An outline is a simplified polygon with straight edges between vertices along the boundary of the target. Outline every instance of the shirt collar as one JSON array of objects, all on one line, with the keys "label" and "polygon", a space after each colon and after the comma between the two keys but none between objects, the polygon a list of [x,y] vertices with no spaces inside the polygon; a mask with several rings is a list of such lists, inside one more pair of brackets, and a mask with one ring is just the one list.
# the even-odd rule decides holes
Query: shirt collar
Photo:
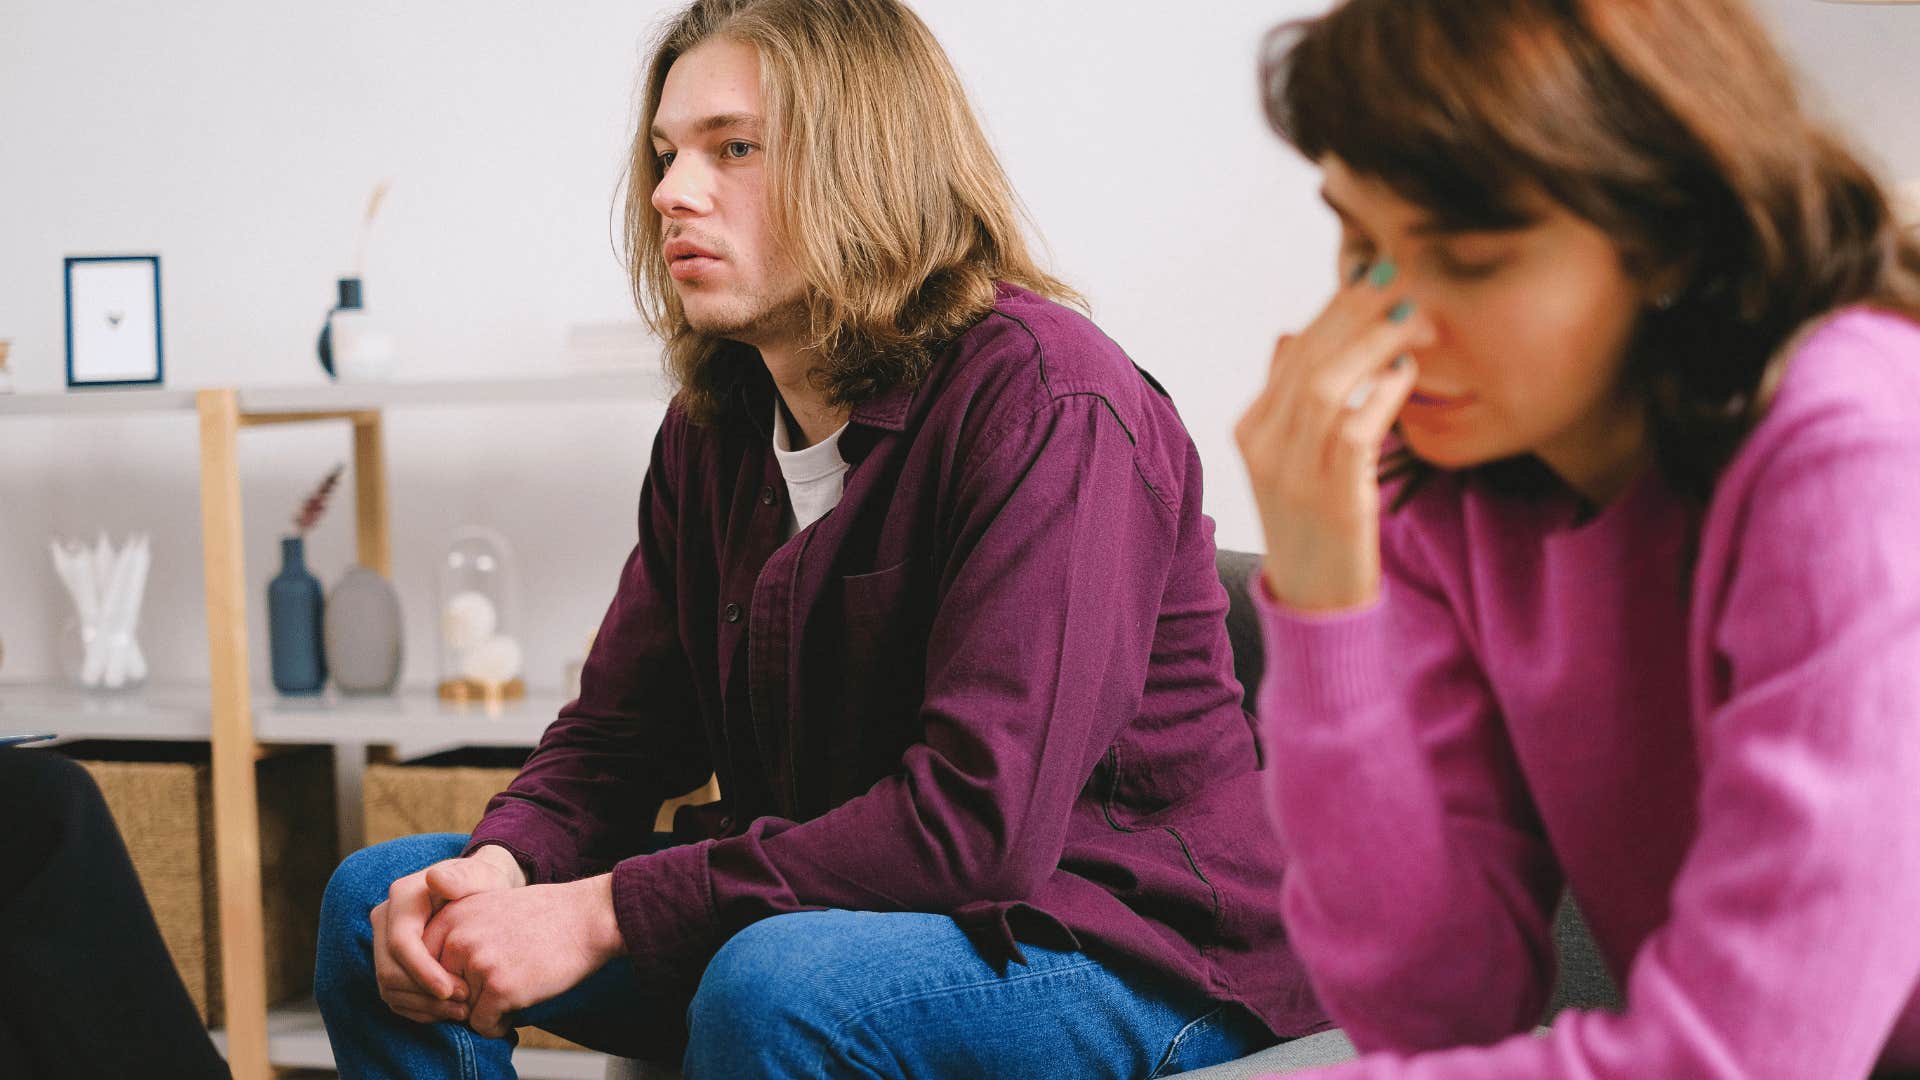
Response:
[{"label": "shirt collar", "polygon": [[[731,394],[755,429],[771,443],[773,437],[772,420],[776,392],[770,376],[755,354],[743,351],[742,360],[734,365]],[[912,413],[912,407],[925,383],[924,379],[919,385],[897,385],[854,408],[849,415],[849,423],[894,433],[905,431]]]},{"label": "shirt collar", "polygon": [[852,410],[849,418],[850,422],[891,432],[904,432],[914,402],[924,381],[917,385],[901,385],[893,387]]}]

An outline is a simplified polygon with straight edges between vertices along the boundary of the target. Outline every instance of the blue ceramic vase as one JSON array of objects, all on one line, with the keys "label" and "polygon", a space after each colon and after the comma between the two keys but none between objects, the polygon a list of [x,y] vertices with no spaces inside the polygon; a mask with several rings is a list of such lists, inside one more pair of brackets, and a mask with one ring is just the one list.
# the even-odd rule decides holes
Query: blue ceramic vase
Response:
[{"label": "blue ceramic vase", "polygon": [[272,677],[276,689],[284,695],[312,695],[320,693],[328,677],[323,642],[323,594],[319,581],[305,568],[303,538],[296,536],[282,538],[283,565],[268,587],[269,630]]}]

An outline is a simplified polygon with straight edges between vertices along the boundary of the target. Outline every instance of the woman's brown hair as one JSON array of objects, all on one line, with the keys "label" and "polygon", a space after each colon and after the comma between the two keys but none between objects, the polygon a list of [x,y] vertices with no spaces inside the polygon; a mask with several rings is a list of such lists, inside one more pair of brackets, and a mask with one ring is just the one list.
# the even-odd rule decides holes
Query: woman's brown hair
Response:
[{"label": "woman's brown hair", "polygon": [[[1689,283],[1667,305],[1642,314],[1625,369],[1646,403],[1654,455],[1671,487],[1701,503],[1764,410],[1790,338],[1802,327],[1843,305],[1869,304],[1920,318],[1920,237],[1900,224],[1873,173],[1803,109],[1789,68],[1743,0],[1347,0],[1320,18],[1279,27],[1268,37],[1262,64],[1263,97],[1272,127],[1310,160],[1331,155],[1447,221],[1470,227],[1501,228],[1523,223],[1522,196],[1540,191],[1611,235],[1632,273],[1681,268]],[[1480,473],[1509,489],[1532,489],[1542,469],[1530,459],[1484,467]]]},{"label": "woman's brown hair", "polygon": [[1074,291],[1038,267],[1021,234],[1024,214],[944,52],[920,18],[896,0],[696,0],[665,25],[650,62],[629,164],[624,244],[636,305],[665,343],[667,368],[680,386],[678,401],[695,421],[711,421],[722,410],[737,353],[689,326],[661,251],[662,223],[649,198],[663,176],[649,136],[668,71],[679,57],[711,38],[724,37],[753,47],[759,54],[769,167],[768,205],[776,233],[805,280],[810,345],[824,358],[814,378],[835,405],[855,405],[895,386],[923,380],[937,347],[986,315],[994,303],[996,282],[1013,283],[1054,299],[1080,303]]}]

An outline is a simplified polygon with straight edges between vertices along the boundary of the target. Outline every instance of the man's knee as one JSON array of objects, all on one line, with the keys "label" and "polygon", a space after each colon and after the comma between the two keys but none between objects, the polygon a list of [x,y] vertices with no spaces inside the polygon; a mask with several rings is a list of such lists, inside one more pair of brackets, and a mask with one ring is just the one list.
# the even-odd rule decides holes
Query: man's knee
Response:
[{"label": "man's knee", "polygon": [[692,1016],[697,1019],[704,1013],[724,1025],[746,1009],[761,1015],[768,1011],[805,1011],[807,995],[803,989],[822,973],[810,961],[821,942],[821,918],[829,912],[781,915],[755,923],[738,933],[721,948],[705,970],[692,1006]]},{"label": "man's knee", "polygon": [[841,912],[807,912],[777,916],[751,925],[729,940],[710,961],[687,1013],[691,1044],[687,1062],[714,1065],[745,1052],[763,1066],[767,1055],[818,1054],[825,1050],[839,1024],[831,959],[822,953],[836,937],[831,926]]},{"label": "man's knee", "polygon": [[709,963],[688,1012],[687,1080],[739,1075],[803,1075],[899,1071],[894,1061],[918,1035],[877,1021],[887,1004],[925,984],[924,972],[902,979],[899,969],[947,965],[955,955],[975,955],[951,919],[936,915],[827,910],[780,915],[754,924],[734,936]]}]

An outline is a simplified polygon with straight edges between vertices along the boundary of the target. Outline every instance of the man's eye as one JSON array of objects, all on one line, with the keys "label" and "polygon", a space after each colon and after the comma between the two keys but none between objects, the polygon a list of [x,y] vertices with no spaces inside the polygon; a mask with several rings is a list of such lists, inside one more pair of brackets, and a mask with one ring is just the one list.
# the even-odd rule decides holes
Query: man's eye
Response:
[{"label": "man's eye", "polygon": [[723,148],[724,156],[734,159],[744,158],[752,153],[755,148],[751,143],[736,140],[726,143]]}]

